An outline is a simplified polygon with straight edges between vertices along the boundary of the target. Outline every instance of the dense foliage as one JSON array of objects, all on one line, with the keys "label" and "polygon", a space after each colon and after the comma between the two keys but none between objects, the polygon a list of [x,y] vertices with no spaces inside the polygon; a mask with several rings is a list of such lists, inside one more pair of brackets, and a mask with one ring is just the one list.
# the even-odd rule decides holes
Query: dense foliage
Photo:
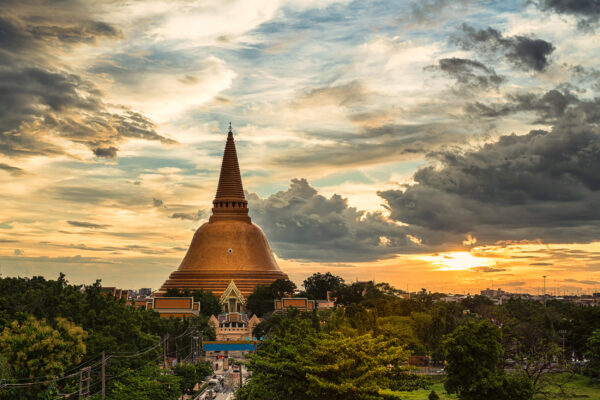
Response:
[{"label": "dense foliage", "polygon": [[348,335],[335,330],[320,330],[320,324],[315,315],[305,316],[294,314],[283,318],[272,333],[272,338],[262,345],[257,354],[251,357],[248,367],[253,371],[253,377],[247,385],[238,392],[237,398],[251,400],[266,399],[281,400],[286,399],[293,400],[328,399],[337,400],[382,399],[389,398],[389,393],[398,390],[405,390],[426,385],[425,381],[409,374],[405,366],[409,353],[404,347],[381,336],[375,337],[369,333],[361,335],[355,333]]},{"label": "dense foliage", "polygon": [[509,375],[501,368],[503,352],[501,344],[501,330],[486,320],[480,321],[470,321],[459,327],[451,334],[446,337],[443,344],[447,359],[445,388],[450,393],[456,393],[461,400],[479,400],[483,399],[496,400],[527,400],[532,398],[534,393],[533,383],[524,376],[518,374]]},{"label": "dense foliage", "polygon": [[[32,399],[44,394],[50,395],[58,389],[62,393],[77,392],[79,375],[52,383],[51,379],[77,370],[80,364],[98,366],[101,353],[112,355],[106,365],[107,373],[113,376],[136,377],[149,364],[155,365],[161,356],[161,340],[168,335],[171,339],[166,342],[168,355],[184,356],[190,352],[190,332],[204,332],[206,338],[214,338],[214,330],[209,326],[207,317],[185,320],[160,318],[157,313],[136,308],[125,301],[102,293],[100,282],[89,286],[69,285],[62,273],[57,280],[47,280],[41,277],[25,278],[0,278],[0,379],[10,383],[37,383],[35,385],[2,391],[0,399]],[[109,394],[117,390],[120,379],[110,379],[107,384]],[[47,380],[51,382],[44,384],[37,384]]]},{"label": "dense foliage", "polygon": [[304,280],[303,284],[306,294],[309,299],[327,299],[327,292],[333,293],[342,287],[345,281],[340,277],[334,275],[329,272],[324,274],[316,273]]},{"label": "dense foliage", "polygon": [[[316,352],[319,335],[331,334],[339,338],[361,338],[367,335],[374,340],[384,341],[389,346],[401,346],[409,355],[428,356],[434,362],[448,362],[448,391],[458,394],[461,399],[511,399],[552,398],[552,393],[563,392],[562,383],[552,377],[559,372],[575,373],[581,364],[572,362],[572,357],[581,359],[585,353],[591,361],[584,369],[591,376],[600,377],[600,332],[600,311],[600,307],[584,306],[568,302],[551,300],[546,303],[525,299],[514,298],[498,306],[489,298],[478,295],[466,298],[460,302],[444,302],[442,294],[429,293],[424,290],[409,296],[385,283],[357,282],[345,284],[340,279],[334,292],[337,308],[333,310],[323,310],[311,316],[312,326],[319,326],[320,334],[315,336],[308,330],[283,346],[281,329],[290,318],[308,318],[296,312],[289,315],[278,313],[269,316],[255,328],[254,336],[267,338],[262,348],[268,349],[273,346],[287,355],[302,354],[301,359],[294,359],[284,365],[296,365],[302,372],[297,377],[301,383],[297,388],[282,384],[276,377],[288,382],[289,377],[281,370],[268,373],[261,369],[275,359],[269,351],[259,352],[249,366],[261,372],[253,378],[262,382],[251,384],[242,398],[259,398],[259,393],[297,393],[298,397],[309,396],[301,388],[308,376],[305,369],[312,359],[307,355]],[[332,282],[337,280],[316,273],[305,282]],[[394,390],[387,388],[380,395],[394,396]],[[318,382],[328,382],[334,386],[335,379],[328,378]]]}]

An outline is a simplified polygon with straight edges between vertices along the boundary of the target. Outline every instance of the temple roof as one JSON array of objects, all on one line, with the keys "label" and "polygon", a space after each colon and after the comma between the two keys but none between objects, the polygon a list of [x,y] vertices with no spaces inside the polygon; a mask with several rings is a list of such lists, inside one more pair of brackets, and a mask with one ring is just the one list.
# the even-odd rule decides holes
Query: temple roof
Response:
[{"label": "temple roof", "polygon": [[224,151],[220,175],[218,186],[215,198],[215,202],[222,201],[241,201],[245,200],[244,192],[241,177],[233,134],[230,123],[226,144]]}]

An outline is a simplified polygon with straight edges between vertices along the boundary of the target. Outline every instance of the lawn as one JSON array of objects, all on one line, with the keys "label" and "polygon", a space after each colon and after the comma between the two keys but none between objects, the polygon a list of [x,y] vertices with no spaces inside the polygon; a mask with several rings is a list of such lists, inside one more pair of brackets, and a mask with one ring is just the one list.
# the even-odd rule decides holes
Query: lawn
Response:
[{"label": "lawn", "polygon": [[[579,399],[600,400],[600,384],[582,375],[564,373],[551,376],[552,385],[550,386],[548,391],[552,393],[552,396],[545,398],[564,399]],[[539,399],[544,399],[544,396],[538,396]],[[559,386],[562,387],[563,392],[562,394]]]},{"label": "lawn", "polygon": [[[548,387],[548,391],[552,393],[546,397],[540,395],[535,397],[536,400],[563,399],[577,399],[600,400],[600,384],[582,375],[564,374],[557,374],[550,377],[549,381],[553,383]],[[434,377],[434,384],[431,388],[436,391],[441,400],[457,400],[457,396],[447,394],[443,386],[443,377]],[[403,393],[402,400],[427,400],[431,389]],[[562,394],[558,384],[562,387],[564,394]]]}]

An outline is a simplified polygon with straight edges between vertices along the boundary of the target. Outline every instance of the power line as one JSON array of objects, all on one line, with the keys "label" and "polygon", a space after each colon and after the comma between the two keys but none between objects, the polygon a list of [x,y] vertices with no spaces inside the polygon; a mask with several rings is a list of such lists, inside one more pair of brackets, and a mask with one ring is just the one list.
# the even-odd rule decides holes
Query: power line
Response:
[{"label": "power line", "polygon": [[[79,369],[79,371],[58,377],[50,376],[41,377],[23,378],[18,380],[46,379],[42,381],[18,383],[5,383],[0,386],[0,390],[7,388],[23,388],[60,381],[78,376],[85,370],[89,369],[90,371],[103,363],[101,361],[89,366],[85,366],[99,357],[97,356],[75,367],[70,368],[68,371]],[[195,329],[188,327],[183,333],[173,338],[166,338],[158,342],[157,344],[145,349],[131,354],[123,353],[117,353],[113,355],[106,356],[103,361],[106,362],[112,358],[135,358],[145,354],[163,345],[166,346],[169,340],[176,340],[190,334],[194,333]],[[117,377],[134,370],[126,369],[123,373],[118,375]],[[108,380],[114,379],[116,377],[110,377]],[[156,359],[163,357],[160,354]]]}]

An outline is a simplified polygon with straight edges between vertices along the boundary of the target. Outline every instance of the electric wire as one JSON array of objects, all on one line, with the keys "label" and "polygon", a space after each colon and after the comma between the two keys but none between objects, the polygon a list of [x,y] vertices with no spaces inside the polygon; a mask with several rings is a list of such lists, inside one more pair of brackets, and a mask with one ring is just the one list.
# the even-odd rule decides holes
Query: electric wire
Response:
[{"label": "electric wire", "polygon": [[[85,370],[89,368],[90,370],[102,364],[102,361],[96,363],[90,366],[82,367],[84,366],[97,358],[97,356],[75,367],[70,368],[68,371],[78,368],[80,371],[58,377],[47,376],[43,377],[22,378],[19,380],[52,378],[41,381],[18,383],[4,383],[0,386],[0,390],[7,388],[22,388],[55,382],[59,382],[66,379],[72,378],[81,374]],[[173,338],[167,336],[155,345],[140,351],[131,354],[123,353],[118,353],[105,356],[104,361],[105,362],[112,358],[135,358],[145,354],[163,345],[168,345],[168,341],[176,340],[191,334],[196,330],[189,326],[183,333]],[[133,370],[127,369],[117,376],[121,376]],[[157,360],[164,356],[160,355],[155,359]],[[109,380],[116,378],[112,377]]]}]

